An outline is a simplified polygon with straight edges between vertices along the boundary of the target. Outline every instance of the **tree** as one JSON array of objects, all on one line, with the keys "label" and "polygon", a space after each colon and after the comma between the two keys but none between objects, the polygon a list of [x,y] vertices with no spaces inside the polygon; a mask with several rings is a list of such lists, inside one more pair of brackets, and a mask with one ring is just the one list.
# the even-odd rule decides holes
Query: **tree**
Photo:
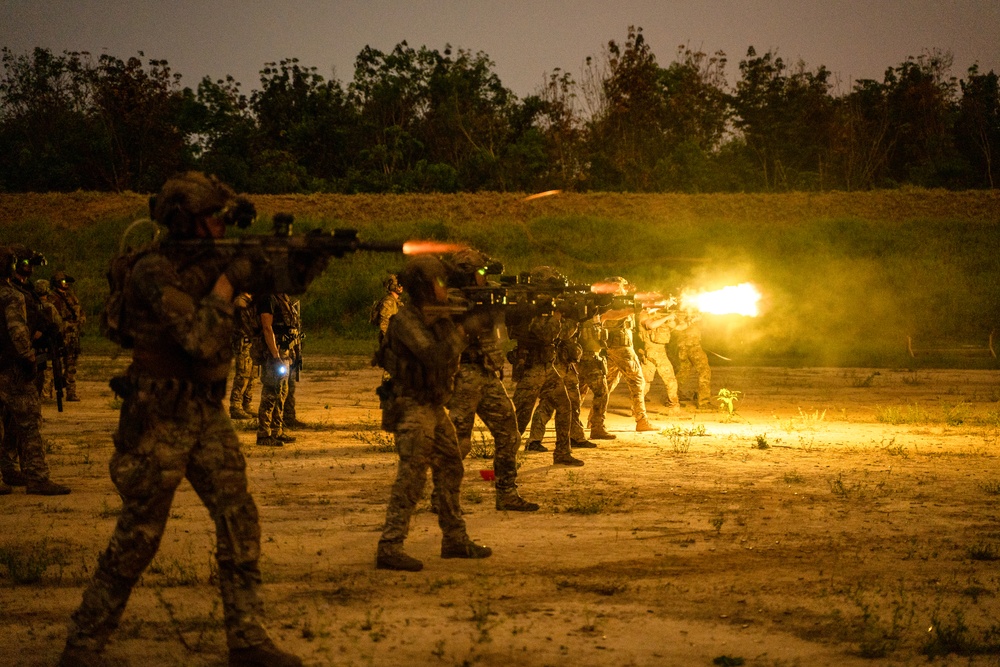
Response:
[{"label": "tree", "polygon": [[1000,150],[1000,82],[996,73],[979,74],[978,66],[974,65],[969,68],[967,78],[961,82],[962,97],[959,106],[955,131],[958,148],[968,161],[978,172],[977,185],[985,185],[991,189],[995,187],[997,166],[994,159]]}]

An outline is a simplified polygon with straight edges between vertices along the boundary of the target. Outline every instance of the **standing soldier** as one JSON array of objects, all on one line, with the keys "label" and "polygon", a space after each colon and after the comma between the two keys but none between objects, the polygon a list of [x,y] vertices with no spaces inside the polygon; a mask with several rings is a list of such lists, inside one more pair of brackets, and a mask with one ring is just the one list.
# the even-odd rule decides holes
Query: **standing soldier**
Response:
[{"label": "standing soldier", "polygon": [[[553,404],[555,413],[555,449],[553,455],[554,464],[582,466],[584,462],[572,456],[571,434],[572,426],[572,408],[563,377],[566,371],[566,362],[558,354],[563,341],[576,332],[576,322],[565,321],[560,311],[531,314],[518,314],[508,318],[508,332],[518,345],[512,353],[513,377],[516,384],[513,398],[520,435],[529,426],[537,402],[541,399]],[[555,287],[564,286],[567,281],[559,272],[548,266],[541,266],[532,270],[530,276],[532,284],[541,287],[548,285]],[[528,451],[547,451],[543,444],[529,442]]]},{"label": "standing soldier", "polygon": [[288,382],[291,365],[290,347],[293,339],[292,333],[295,321],[291,298],[286,294],[270,294],[256,298],[258,318],[260,323],[260,336],[256,342],[258,362],[261,368],[261,398],[257,416],[258,422],[256,444],[264,446],[280,446],[297,440],[294,436],[284,433],[283,411],[288,392]]},{"label": "standing soldier", "polygon": [[[424,566],[421,561],[406,554],[403,547],[414,508],[422,496],[429,465],[438,501],[438,522],[442,531],[441,558],[487,558],[492,550],[469,539],[460,509],[459,494],[464,470],[455,428],[444,408],[451,396],[462,350],[468,345],[465,330],[446,315],[435,314],[433,306],[447,304],[446,271],[440,260],[431,256],[418,256],[410,260],[398,278],[412,300],[391,319],[375,360],[390,375],[379,390],[383,403],[382,427],[394,434],[399,463],[387,508],[385,524],[377,546],[376,565],[378,569],[418,571]],[[466,327],[476,336],[485,322],[477,324],[472,316],[466,319]]]},{"label": "standing soldier", "polygon": [[72,615],[61,667],[104,664],[101,652],[118,624],[132,590],[158,549],[178,484],[186,477],[206,507],[216,526],[216,556],[230,666],[300,667],[303,661],[275,647],[261,623],[260,528],[257,507],[247,489],[246,465],[239,441],[223,406],[232,358],[233,298],[240,291],[250,291],[252,281],[263,273],[267,259],[226,256],[210,244],[193,251],[170,244],[171,240],[223,238],[227,223],[249,224],[233,215],[252,216],[252,205],[213,177],[190,171],[169,179],[151,203],[152,218],[170,231],[166,240],[146,251],[129,271],[123,285],[126,334],[134,342],[133,359],[125,374],[112,379],[113,389],[124,398],[110,465],[111,477],[123,501],[115,530],[78,608]]},{"label": "standing soldier", "polygon": [[[679,311],[674,335],[676,340],[679,363],[677,377],[681,389],[687,384],[693,372],[697,373],[697,389],[693,401],[698,408],[710,408],[712,395],[711,384],[711,370],[707,356],[702,347],[701,340],[701,314],[693,307],[683,307]],[[685,301],[682,296],[681,303]]]},{"label": "standing soldier", "polygon": [[234,324],[232,343],[235,372],[230,396],[229,411],[231,419],[254,419],[252,407],[254,378],[260,373],[252,353],[254,338],[259,335],[258,317],[251,294],[245,292],[238,295],[234,301]]},{"label": "standing soldier", "polygon": [[297,418],[295,389],[300,377],[303,362],[302,353],[302,343],[304,336],[301,321],[301,302],[296,299],[290,302],[292,321],[288,334],[289,340],[289,357],[290,367],[288,377],[288,386],[287,395],[284,402],[282,417],[284,428],[302,428],[307,425]]},{"label": "standing soldier", "polygon": [[64,366],[66,389],[66,400],[72,402],[79,401],[76,382],[78,356],[81,352],[81,334],[86,321],[84,312],[77,296],[69,286],[76,280],[60,270],[54,273],[51,280],[52,300],[57,307],[64,324],[65,361]]},{"label": "standing soldier", "polygon": [[[60,392],[65,385],[65,368],[66,358],[65,333],[65,325],[53,296],[49,280],[40,279],[35,281],[33,293],[37,298],[43,325],[48,331],[48,340],[44,351],[50,358],[48,364],[40,365],[36,380],[36,386],[43,401],[55,399],[55,384],[61,384]],[[59,378],[54,378],[54,372],[57,368],[64,374]],[[55,354],[60,355],[58,359],[52,360]],[[36,350],[39,342],[35,342]]]},{"label": "standing soldier", "polygon": [[617,437],[606,430],[605,423],[609,394],[607,379],[606,344],[607,332],[602,325],[600,316],[596,315],[581,323],[578,340],[582,350],[581,360],[578,365],[578,372],[580,380],[581,402],[588,388],[593,395],[591,410],[588,419],[591,440],[613,440]]},{"label": "standing soldier", "polygon": [[669,309],[670,303],[664,310],[642,310],[638,331],[645,348],[645,358],[643,369],[647,396],[657,372],[665,384],[667,397],[665,403],[673,414],[679,414],[678,385],[673,368],[666,351],[666,344],[670,342],[671,330],[676,324],[676,311]]},{"label": "standing soldier", "polygon": [[[448,405],[450,417],[456,429],[460,451],[464,460],[472,449],[472,433],[477,414],[494,437],[494,466],[497,510],[536,511],[540,505],[521,498],[517,490],[516,454],[521,442],[514,406],[502,382],[504,361],[498,330],[503,322],[503,310],[490,310],[491,320],[481,333],[470,337],[469,345],[461,355],[454,391]],[[460,287],[471,285],[486,286],[486,269],[495,262],[481,252],[469,249],[454,254],[449,261],[449,286]]]},{"label": "standing soldier", "polygon": [[[648,421],[644,400],[645,384],[640,363],[634,347],[633,333],[634,327],[634,313],[626,314],[621,309],[610,311],[601,317],[607,333],[607,357],[609,369],[607,380],[609,387],[609,393],[613,391],[620,379],[624,378],[630,395],[632,411],[636,424],[636,431],[641,432],[658,430],[655,426]],[[615,295],[624,296],[630,291],[634,291],[634,287],[623,278],[616,276],[604,279],[605,283],[618,286]]]},{"label": "standing soldier", "polygon": [[4,480],[0,487],[0,493],[10,493],[10,486],[26,486],[27,494],[42,495],[62,495],[70,493],[70,488],[51,481],[45,458],[44,444],[40,433],[41,415],[40,397],[35,384],[37,370],[34,343],[41,334],[41,320],[35,300],[28,301],[24,291],[34,266],[45,262],[43,257],[19,244],[0,251],[0,357],[0,413],[3,417],[2,442],[0,449],[0,471]]},{"label": "standing soldier", "polygon": [[397,313],[402,306],[403,287],[399,283],[396,274],[390,274],[383,282],[383,286],[386,292],[382,299],[373,304],[370,319],[371,323],[379,329],[379,340],[380,344],[387,331],[390,318]]}]

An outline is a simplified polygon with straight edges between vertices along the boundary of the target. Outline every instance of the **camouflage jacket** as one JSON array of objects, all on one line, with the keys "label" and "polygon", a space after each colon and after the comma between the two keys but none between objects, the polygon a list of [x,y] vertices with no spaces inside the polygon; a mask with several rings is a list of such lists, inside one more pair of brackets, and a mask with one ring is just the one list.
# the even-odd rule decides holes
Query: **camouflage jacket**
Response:
[{"label": "camouflage jacket", "polygon": [[29,326],[24,294],[10,284],[9,280],[3,279],[0,283],[0,309],[3,319],[0,329],[0,368],[11,368],[18,357],[27,360],[32,360],[34,356],[32,345],[32,332]]},{"label": "camouflage jacket", "polygon": [[377,354],[377,363],[391,375],[394,395],[408,397],[425,404],[443,405],[450,399],[459,365],[460,355],[468,342],[451,319],[446,317],[438,319],[429,325],[425,323],[422,312],[410,304],[402,308],[390,321],[386,336]]},{"label": "camouflage jacket", "polygon": [[87,320],[79,300],[75,293],[68,289],[61,291],[58,289],[52,289],[49,301],[55,305],[64,324],[67,335],[78,334]]},{"label": "camouflage jacket", "polygon": [[216,382],[227,377],[232,357],[231,338],[234,322],[233,304],[212,294],[213,287],[227,265],[227,259],[211,248],[191,254],[190,250],[163,247],[142,257],[135,265],[124,288],[125,307],[128,312],[129,333],[135,340],[132,369],[137,372],[160,377],[171,377],[200,382]]}]

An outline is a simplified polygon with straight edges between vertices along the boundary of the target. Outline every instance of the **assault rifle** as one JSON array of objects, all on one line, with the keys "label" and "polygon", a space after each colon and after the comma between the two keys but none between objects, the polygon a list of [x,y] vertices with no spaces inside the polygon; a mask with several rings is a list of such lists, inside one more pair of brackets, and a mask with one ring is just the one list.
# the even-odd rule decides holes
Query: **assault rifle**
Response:
[{"label": "assault rifle", "polygon": [[595,294],[589,284],[572,284],[532,283],[528,272],[513,276],[500,276],[498,283],[480,286],[472,285],[455,288],[455,297],[447,304],[424,306],[424,312],[441,315],[462,315],[475,309],[510,308],[531,314],[559,312],[574,319],[584,319],[606,308],[612,301],[612,296]]},{"label": "assault rifle", "polygon": [[310,282],[322,272],[329,258],[341,258],[348,254],[360,251],[399,253],[415,252],[402,242],[373,242],[360,240],[356,229],[336,229],[332,232],[317,229],[304,233],[292,234],[289,220],[288,225],[276,224],[274,234],[247,234],[242,236],[218,239],[165,239],[163,246],[186,248],[194,251],[212,248],[219,252],[259,260],[261,275],[253,276],[267,287],[263,291],[295,295],[304,293]]},{"label": "assault rifle", "polygon": [[67,385],[65,374],[64,360],[66,353],[65,340],[57,325],[52,324],[43,328],[42,335],[35,343],[37,349],[36,362],[39,371],[43,372],[47,362],[51,364],[53,383],[58,413],[63,411],[64,392]]}]

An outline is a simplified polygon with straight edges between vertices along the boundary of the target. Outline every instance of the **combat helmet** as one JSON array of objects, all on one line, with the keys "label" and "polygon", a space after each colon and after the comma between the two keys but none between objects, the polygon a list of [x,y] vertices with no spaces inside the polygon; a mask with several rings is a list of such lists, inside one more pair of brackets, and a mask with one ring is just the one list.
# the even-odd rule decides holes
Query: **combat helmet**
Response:
[{"label": "combat helmet", "polygon": [[233,190],[214,176],[209,176],[197,171],[188,171],[174,176],[165,183],[158,194],[150,198],[150,214],[152,219],[168,228],[172,236],[180,238],[191,237],[195,231],[195,220],[200,217],[215,215],[223,217],[227,224],[236,224],[242,228],[250,225],[256,216],[256,211],[251,202],[241,197],[237,197]]},{"label": "combat helmet", "polygon": [[403,288],[399,282],[396,274],[390,274],[382,281],[383,288],[388,292],[399,294],[403,292]]},{"label": "combat helmet", "polygon": [[504,268],[503,264],[480,251],[472,248],[465,248],[452,254],[444,261],[449,274],[449,284],[455,286],[462,286],[475,282],[476,275],[497,275],[503,273]]},{"label": "combat helmet", "polygon": [[432,255],[418,255],[411,258],[398,276],[398,281],[417,304],[427,303],[435,300],[435,285],[446,285],[447,273],[444,265],[441,260]]}]

